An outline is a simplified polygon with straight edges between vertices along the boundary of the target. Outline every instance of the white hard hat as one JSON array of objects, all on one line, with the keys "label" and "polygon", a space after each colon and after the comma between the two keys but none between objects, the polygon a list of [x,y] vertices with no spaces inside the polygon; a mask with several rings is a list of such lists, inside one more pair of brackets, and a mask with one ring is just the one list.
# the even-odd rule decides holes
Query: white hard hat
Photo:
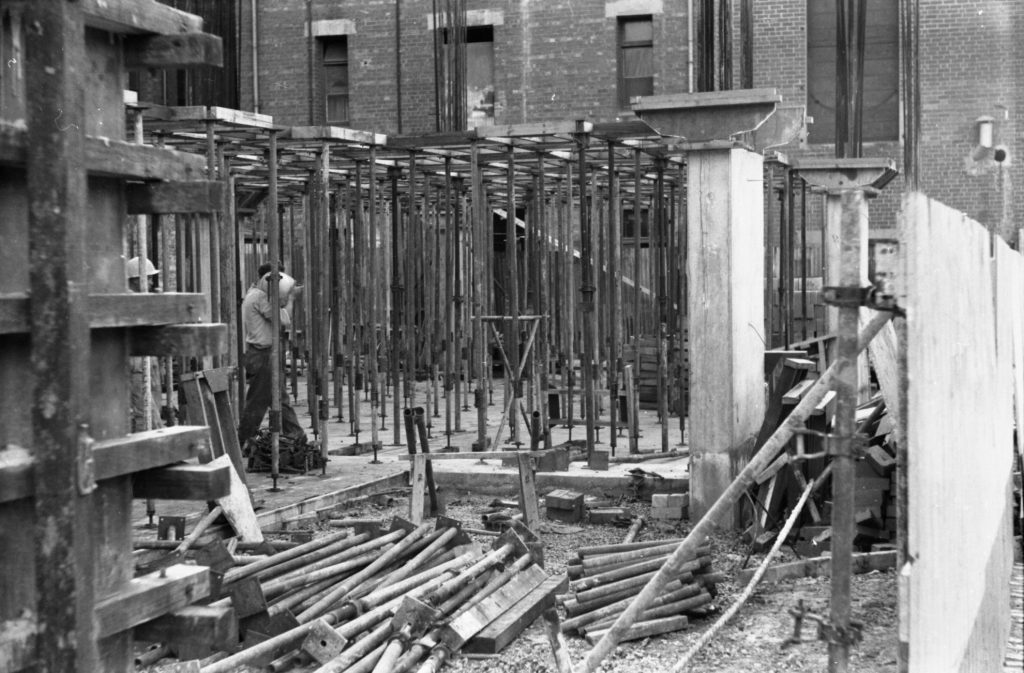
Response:
[{"label": "white hard hat", "polygon": [[294,288],[296,284],[295,279],[289,275],[283,272],[279,272],[280,276],[279,283],[279,295],[283,297],[288,295]]},{"label": "white hard hat", "polygon": [[[279,280],[278,287],[279,297],[283,300],[292,292],[296,285],[295,279],[288,274],[283,272],[279,272]],[[269,294],[269,282],[271,274],[270,272],[259,280],[258,287]]]},{"label": "white hard hat", "polygon": [[[139,257],[132,257],[126,264],[127,278],[137,278],[140,276],[139,269]],[[146,269],[146,275],[149,276],[156,275],[160,273],[155,267],[151,261],[147,258],[145,259]]]}]

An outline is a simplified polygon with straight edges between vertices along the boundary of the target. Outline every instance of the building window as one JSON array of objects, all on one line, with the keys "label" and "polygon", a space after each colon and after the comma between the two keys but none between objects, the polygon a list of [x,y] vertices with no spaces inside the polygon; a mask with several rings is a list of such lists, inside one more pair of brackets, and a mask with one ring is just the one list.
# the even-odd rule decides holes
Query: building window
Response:
[{"label": "building window", "polygon": [[349,68],[347,42],[347,36],[327,38],[323,40],[323,86],[326,122],[330,125],[346,125],[350,122],[349,107]]},{"label": "building window", "polygon": [[[865,31],[862,140],[866,142],[895,141],[899,139],[899,29],[898,3],[891,0],[867,0]],[[836,128],[836,0],[807,0],[807,62],[808,90],[807,111],[815,122],[810,125],[808,139],[810,143],[834,143]]]},{"label": "building window", "polygon": [[631,16],[618,18],[618,64],[619,78],[618,89],[620,109],[628,109],[631,97],[652,95],[654,91],[653,23],[651,16]]},{"label": "building window", "polygon": [[495,120],[494,115],[495,91],[494,82],[494,37],[493,26],[471,26],[466,29],[466,89],[467,125],[469,129],[484,125],[493,125]]}]

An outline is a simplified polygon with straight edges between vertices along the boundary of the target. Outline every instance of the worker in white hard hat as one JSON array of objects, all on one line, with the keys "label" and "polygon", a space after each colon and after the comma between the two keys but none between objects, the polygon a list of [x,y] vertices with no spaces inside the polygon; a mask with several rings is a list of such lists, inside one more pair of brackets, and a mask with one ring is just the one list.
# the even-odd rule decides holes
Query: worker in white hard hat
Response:
[{"label": "worker in white hard hat", "polygon": [[[160,370],[157,358],[145,357],[129,357],[130,375],[130,411],[132,432],[141,432],[162,427],[163,423],[160,415],[161,401],[161,387]],[[126,270],[129,289],[133,292],[142,292],[139,257],[133,257],[126,262]],[[147,279],[146,292],[159,292],[159,272],[149,259],[144,259],[143,270]]]},{"label": "worker in white hard hat", "polygon": [[[134,292],[142,292],[140,277],[140,262],[139,257],[132,257],[126,264],[126,269],[129,287]],[[145,264],[145,273],[148,281],[147,292],[158,292],[160,271],[156,269],[153,263],[148,258],[144,260]]]},{"label": "worker in white hard hat", "polygon": [[[268,289],[272,268],[271,263],[264,263],[259,267],[257,280],[248,290],[241,306],[241,320],[245,337],[245,352],[243,358],[247,388],[245,403],[240,419],[238,434],[240,444],[244,447],[246,441],[258,433],[261,424],[271,404],[271,395],[272,366],[276,366],[271,360],[273,333],[272,321],[275,308],[271,306]],[[305,440],[305,434],[289,401],[285,385],[286,378],[282,371],[281,380],[281,433],[296,440]],[[296,286],[295,280],[287,274],[280,272],[279,284],[280,320],[282,328],[290,327],[292,307]]]}]

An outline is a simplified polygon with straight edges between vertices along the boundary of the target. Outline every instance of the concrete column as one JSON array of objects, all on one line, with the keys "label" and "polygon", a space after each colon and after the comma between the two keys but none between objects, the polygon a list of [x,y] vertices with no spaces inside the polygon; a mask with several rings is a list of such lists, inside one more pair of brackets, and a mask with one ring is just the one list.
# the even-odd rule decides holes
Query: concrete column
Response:
[{"label": "concrete column", "polygon": [[736,147],[723,149],[701,149],[688,153],[688,303],[691,374],[690,418],[690,508],[693,521],[702,516],[725,490],[747,460],[765,413],[763,362],[765,346],[763,331],[764,230],[762,156],[749,150]]}]

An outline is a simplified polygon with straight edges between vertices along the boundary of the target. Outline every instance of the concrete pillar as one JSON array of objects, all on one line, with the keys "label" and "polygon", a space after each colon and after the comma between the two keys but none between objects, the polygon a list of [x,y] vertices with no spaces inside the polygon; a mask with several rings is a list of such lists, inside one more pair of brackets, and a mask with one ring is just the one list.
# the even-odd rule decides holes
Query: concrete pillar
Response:
[{"label": "concrete pillar", "polygon": [[690,428],[690,503],[692,520],[698,520],[714,503],[746,462],[763,419],[765,408],[763,362],[765,348],[763,287],[764,255],[763,175],[761,155],[739,147],[702,149],[688,153],[688,300],[691,389],[689,412]]}]

